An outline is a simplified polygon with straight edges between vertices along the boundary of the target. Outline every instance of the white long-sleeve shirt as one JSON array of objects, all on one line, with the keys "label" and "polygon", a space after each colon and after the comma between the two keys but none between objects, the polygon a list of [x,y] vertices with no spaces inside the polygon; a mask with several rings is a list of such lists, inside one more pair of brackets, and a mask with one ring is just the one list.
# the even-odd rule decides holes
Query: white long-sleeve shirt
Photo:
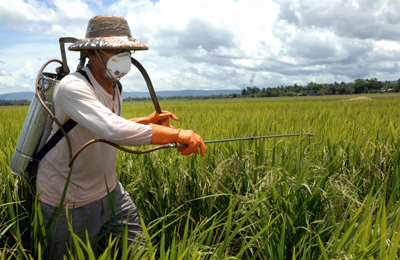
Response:
[{"label": "white long-sleeve shirt", "polygon": [[[103,139],[121,145],[131,146],[146,145],[151,144],[152,134],[151,126],[139,124],[125,119],[119,116],[119,103],[122,98],[115,93],[114,98],[103,89],[94,78],[89,69],[84,68],[93,86],[92,87],[80,73],[73,73],[63,78],[55,90],[54,95],[55,116],[63,125],[68,119],[73,119],[78,123],[69,133],[73,155],[83,145],[93,139]],[[107,188],[111,191],[115,188],[116,184],[115,170],[117,157],[117,149],[104,143],[95,143],[88,146],[76,159],[73,164],[71,176],[64,203],[68,202],[68,208],[77,208],[91,203],[107,195]],[[68,166],[69,156],[66,138],[62,138],[46,155],[40,162],[37,177],[37,190],[40,200],[55,207],[59,205],[67,178],[70,170]],[[57,124],[53,123],[52,131],[50,137],[58,130]]]}]

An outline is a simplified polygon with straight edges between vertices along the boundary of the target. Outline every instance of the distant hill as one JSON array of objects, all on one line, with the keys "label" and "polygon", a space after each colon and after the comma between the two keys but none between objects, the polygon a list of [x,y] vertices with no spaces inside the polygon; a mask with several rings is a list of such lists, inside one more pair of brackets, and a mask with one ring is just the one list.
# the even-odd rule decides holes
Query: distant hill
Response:
[{"label": "distant hill", "polygon": [[[162,97],[183,96],[181,97],[190,96],[202,96],[221,95],[219,94],[225,95],[234,94],[232,93],[241,94],[241,90],[209,90],[205,91],[201,90],[184,90],[180,91],[156,91],[157,96]],[[123,92],[123,98],[132,97],[150,97],[150,96],[149,92]]]},{"label": "distant hill", "polygon": [[35,93],[33,92],[16,92],[14,93],[0,94],[0,99],[3,100],[29,100],[31,101]]},{"label": "distant hill", "polygon": [[[201,90],[183,90],[181,91],[156,91],[157,96],[162,97],[183,96],[181,97],[188,96],[205,96],[218,95],[222,94],[223,95],[227,95],[235,93],[237,94],[241,94],[241,90],[209,90],[205,91]],[[14,93],[0,94],[0,100],[29,100],[31,101],[34,95],[34,92],[16,92]],[[147,92],[123,92],[123,98],[134,97],[150,97],[150,94]]]}]

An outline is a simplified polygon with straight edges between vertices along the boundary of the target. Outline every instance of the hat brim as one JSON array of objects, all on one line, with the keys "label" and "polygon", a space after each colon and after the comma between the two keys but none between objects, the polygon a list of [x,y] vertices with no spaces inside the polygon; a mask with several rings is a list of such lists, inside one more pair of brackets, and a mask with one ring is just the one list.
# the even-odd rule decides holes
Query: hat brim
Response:
[{"label": "hat brim", "polygon": [[148,46],[138,40],[131,37],[125,36],[114,36],[112,37],[106,37],[88,38],[79,40],[68,47],[69,51],[79,51],[91,49],[113,49],[138,50],[148,50]]}]

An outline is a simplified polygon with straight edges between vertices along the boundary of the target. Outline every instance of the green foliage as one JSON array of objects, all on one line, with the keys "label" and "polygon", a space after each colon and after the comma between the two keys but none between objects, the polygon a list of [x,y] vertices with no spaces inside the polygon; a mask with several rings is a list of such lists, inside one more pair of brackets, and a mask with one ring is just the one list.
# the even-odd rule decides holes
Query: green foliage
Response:
[{"label": "green foliage", "polygon": [[[399,97],[395,94],[383,95],[377,94],[374,101],[345,102],[338,99],[307,97],[293,101],[284,98],[274,99],[243,99],[199,101],[163,101],[162,109],[174,112],[181,119],[173,125],[186,129],[192,129],[207,140],[277,134],[313,132],[313,137],[306,136],[213,144],[208,145],[205,158],[194,154],[183,158],[176,150],[161,150],[147,155],[135,155],[119,152],[116,174],[141,212],[147,251],[137,249],[128,259],[254,259],[399,259],[400,225],[400,122]],[[42,259],[49,250],[44,227],[40,225],[41,213],[31,189],[32,183],[12,175],[8,168],[27,110],[18,107],[0,109],[0,117],[5,123],[0,128],[0,147],[4,153],[0,154],[0,259]],[[91,244],[81,237],[71,234],[76,251],[70,251],[75,259],[101,259],[128,258],[128,246],[124,237],[111,239],[101,255],[95,255]],[[124,117],[129,118],[150,114],[154,109],[150,102],[124,103]]]},{"label": "green foliage", "polygon": [[6,100],[0,99],[0,106],[23,106],[30,105],[31,102],[27,100]]},{"label": "green foliage", "polygon": [[332,84],[318,84],[311,81],[305,86],[299,86],[296,84],[288,86],[282,86],[274,88],[266,88],[260,89],[256,87],[248,87],[242,90],[241,95],[244,97],[274,97],[281,96],[279,97],[288,96],[322,95],[349,94],[372,93],[377,93],[389,91],[390,92],[400,92],[400,79],[395,83],[388,81],[384,83],[374,78],[372,79],[357,79],[352,83],[347,84],[344,82],[339,83],[335,82]]}]

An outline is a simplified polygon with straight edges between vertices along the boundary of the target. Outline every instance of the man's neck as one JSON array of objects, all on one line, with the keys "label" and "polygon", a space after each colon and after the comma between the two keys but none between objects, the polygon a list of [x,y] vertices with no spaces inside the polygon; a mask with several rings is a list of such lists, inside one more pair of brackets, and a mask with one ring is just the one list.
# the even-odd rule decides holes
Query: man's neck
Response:
[{"label": "man's neck", "polygon": [[87,65],[87,66],[96,80],[105,91],[114,97],[114,92],[115,94],[113,87],[113,79],[106,77],[103,74],[103,70],[90,64]]}]

